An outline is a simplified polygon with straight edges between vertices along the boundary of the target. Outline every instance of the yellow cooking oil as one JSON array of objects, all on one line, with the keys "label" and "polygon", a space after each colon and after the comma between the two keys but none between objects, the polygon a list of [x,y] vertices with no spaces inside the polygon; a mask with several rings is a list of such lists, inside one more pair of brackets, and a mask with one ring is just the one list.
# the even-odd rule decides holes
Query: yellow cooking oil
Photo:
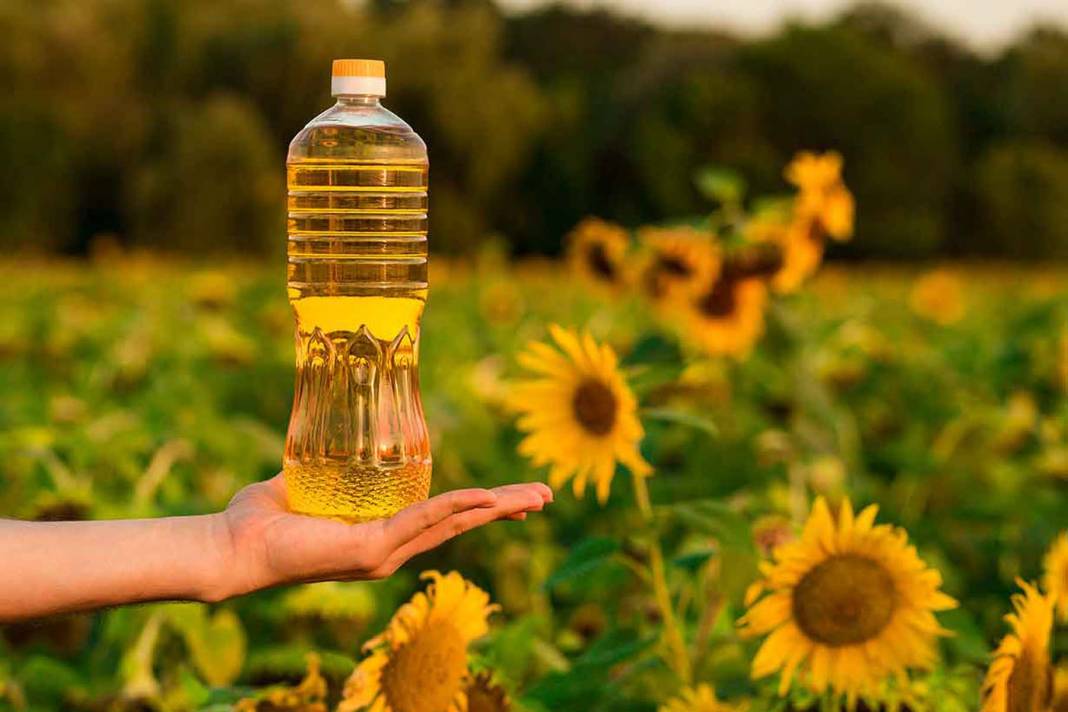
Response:
[{"label": "yellow cooking oil", "polygon": [[388,516],[427,497],[432,472],[429,440],[419,393],[418,364],[420,321],[427,296],[427,162],[425,145],[410,127],[380,104],[385,87],[382,64],[367,60],[335,61],[333,85],[337,103],[310,123],[292,141],[287,162],[288,206],[288,293],[296,323],[296,373],[294,399],[283,462],[289,508],[295,512],[359,522]]}]

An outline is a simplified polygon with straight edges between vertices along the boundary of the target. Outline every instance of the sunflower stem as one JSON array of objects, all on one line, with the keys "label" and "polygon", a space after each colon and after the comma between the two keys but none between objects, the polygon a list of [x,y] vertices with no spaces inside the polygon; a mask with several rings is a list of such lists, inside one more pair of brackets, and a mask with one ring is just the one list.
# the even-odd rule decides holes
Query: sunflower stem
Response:
[{"label": "sunflower stem", "polygon": [[636,503],[649,528],[651,537],[650,558],[651,575],[654,594],[664,625],[664,638],[671,654],[671,663],[675,672],[686,686],[692,684],[692,669],[682,634],[675,616],[667,583],[663,555],[658,537],[653,526],[653,512],[644,475],[633,476]]}]

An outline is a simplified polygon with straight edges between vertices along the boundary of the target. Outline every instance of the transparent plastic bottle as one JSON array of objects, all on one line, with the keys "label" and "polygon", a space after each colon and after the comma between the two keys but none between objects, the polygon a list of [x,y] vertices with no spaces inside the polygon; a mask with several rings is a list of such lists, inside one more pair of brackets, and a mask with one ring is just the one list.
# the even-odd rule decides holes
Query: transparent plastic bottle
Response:
[{"label": "transparent plastic bottle", "polygon": [[296,319],[296,387],[285,450],[284,471],[290,508],[298,512],[356,522],[385,517],[428,496],[431,468],[429,441],[420,399],[417,368],[420,322],[427,294],[427,192],[428,162],[425,144],[407,124],[379,103],[385,92],[384,63],[374,60],[335,60],[331,90],[338,102],[313,120],[291,141],[287,161],[288,205],[288,294]]}]

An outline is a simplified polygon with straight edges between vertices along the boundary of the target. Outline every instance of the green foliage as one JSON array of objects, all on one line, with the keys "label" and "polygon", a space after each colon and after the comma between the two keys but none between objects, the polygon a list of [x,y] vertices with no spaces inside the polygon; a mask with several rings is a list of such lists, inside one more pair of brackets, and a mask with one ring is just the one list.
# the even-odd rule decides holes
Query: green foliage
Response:
[{"label": "green foliage", "polygon": [[980,161],[978,169],[978,188],[981,204],[987,208],[988,226],[984,235],[986,244],[992,249],[1005,250],[1015,257],[1038,258],[1049,256],[1068,257],[1068,150],[1062,150],[1048,144],[1029,144],[1010,144],[993,147]]},{"label": "green foliage", "polygon": [[211,686],[224,686],[234,681],[240,673],[244,662],[246,649],[246,638],[240,622],[233,611],[224,609],[209,617],[203,606],[175,605],[166,610],[167,622],[179,632],[189,649],[191,661],[202,678]]},{"label": "green foliage", "polygon": [[956,147],[950,124],[951,100],[935,78],[911,56],[871,41],[861,34],[841,28],[814,28],[794,27],[771,39],[743,49],[740,60],[746,71],[757,78],[763,105],[768,107],[762,123],[765,134],[782,156],[803,146],[833,147],[847,157],[846,181],[859,197],[857,221],[862,226],[863,242],[856,249],[899,258],[937,253],[945,233],[941,208],[948,198],[956,159]]},{"label": "green foliage", "polygon": [[132,179],[129,201],[131,240],[156,249],[203,253],[215,250],[219,239],[236,251],[244,253],[267,251],[282,255],[277,236],[283,231],[283,206],[279,198],[284,188],[266,127],[252,105],[228,95],[177,108],[165,121],[173,126],[173,132],[154,160],[140,168]]},{"label": "green foliage", "polygon": [[[13,0],[0,8],[0,66],[6,81],[0,108],[0,242],[9,249],[86,253],[98,242],[184,251],[279,255],[282,249],[283,166],[287,141],[329,103],[329,60],[339,56],[380,56],[389,64],[390,105],[428,141],[431,161],[431,238],[437,251],[472,253],[492,236],[504,235],[517,251],[555,253],[565,232],[590,212],[634,226],[703,212],[713,200],[737,200],[737,177],[693,176],[710,161],[733,166],[757,194],[783,190],[780,168],[797,148],[837,148],[846,155],[847,181],[858,196],[860,237],[842,250],[853,256],[924,257],[944,251],[1022,256],[1063,255],[1063,221],[1053,208],[1063,184],[1060,153],[1068,149],[1068,109],[1062,88],[1068,80],[1068,35],[1055,29],[1036,29],[994,57],[978,55],[895,10],[865,3],[820,26],[786,26],[768,38],[744,41],[721,32],[661,29],[603,11],[550,6],[515,16],[484,2],[322,3],[264,0],[218,3],[205,0],[93,0],[60,4]],[[1032,173],[1043,187],[1037,201],[1001,185],[1018,183]],[[1000,146],[1046,146],[1009,165]]]},{"label": "green foliage", "polygon": [[[966,308],[961,322],[938,327],[907,308],[914,273],[879,269],[829,274],[771,311],[768,336],[746,362],[695,362],[626,296],[607,304],[553,266],[511,264],[486,254],[477,265],[437,261],[422,342],[422,390],[435,445],[435,490],[544,477],[514,451],[518,436],[499,402],[499,379],[510,376],[510,356],[552,322],[589,325],[597,338],[616,345],[643,402],[644,454],[657,469],[649,479],[656,531],[664,545],[665,579],[698,676],[731,700],[749,698],[754,712],[786,708],[770,682],[747,679],[757,642],[739,639],[735,626],[762,550],[753,525],[769,514],[796,524],[793,505],[820,493],[880,505],[879,520],[901,525],[962,607],[938,618],[955,635],[942,643],[943,663],[919,680],[936,710],[974,710],[980,675],[1004,627],[1014,577],[1038,578],[1043,552],[1068,518],[1064,490],[1068,475],[1068,309],[1061,272],[960,270]],[[680,686],[665,660],[662,618],[648,582],[651,536],[636,519],[632,485],[620,471],[605,507],[560,490],[549,513],[472,532],[421,558],[387,582],[319,584],[261,593],[215,606],[165,604],[112,610],[39,624],[0,627],[0,709],[63,710],[142,704],[173,710],[225,708],[253,691],[302,679],[307,651],[319,652],[334,702],[364,643],[414,591],[418,569],[460,570],[503,604],[490,633],[474,650],[475,668],[492,670],[523,710],[653,710]],[[0,463],[0,512],[26,518],[153,516],[218,510],[238,487],[277,471],[292,385],[291,317],[275,270],[237,264],[209,270],[136,260],[78,266],[49,262],[0,266],[4,299],[0,304]],[[1054,657],[1064,659],[1068,639],[1054,639]],[[498,308],[503,293],[515,308]]]},{"label": "green foliage", "polygon": [[552,588],[560,584],[589,574],[595,569],[604,563],[608,562],[619,549],[619,544],[615,539],[603,537],[587,539],[574,546],[566,559],[561,565],[545,582],[546,588]]}]

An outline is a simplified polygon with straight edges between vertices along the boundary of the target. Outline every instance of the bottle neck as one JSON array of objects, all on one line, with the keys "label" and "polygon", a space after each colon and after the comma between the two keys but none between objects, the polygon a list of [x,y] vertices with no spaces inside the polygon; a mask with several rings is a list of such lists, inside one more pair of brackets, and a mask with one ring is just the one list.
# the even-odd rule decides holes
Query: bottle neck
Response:
[{"label": "bottle neck", "polygon": [[381,97],[379,95],[357,94],[342,94],[336,96],[337,105],[341,106],[358,107],[375,107],[379,106]]}]

